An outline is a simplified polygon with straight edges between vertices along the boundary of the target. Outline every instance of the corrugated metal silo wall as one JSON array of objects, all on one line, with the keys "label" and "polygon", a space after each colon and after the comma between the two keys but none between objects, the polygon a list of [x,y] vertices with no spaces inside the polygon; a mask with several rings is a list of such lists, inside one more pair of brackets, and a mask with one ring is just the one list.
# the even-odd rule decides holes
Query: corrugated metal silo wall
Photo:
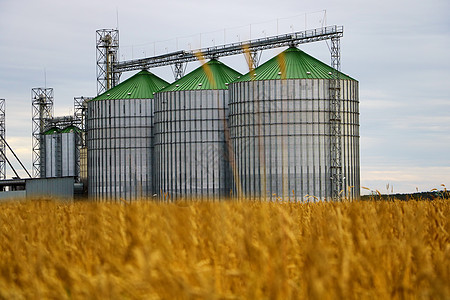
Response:
[{"label": "corrugated metal silo wall", "polygon": [[88,190],[89,196],[95,199],[117,199],[122,198],[129,200],[152,196],[152,141],[153,119],[153,99],[121,99],[119,100],[95,100],[88,102],[87,136],[88,160]]},{"label": "corrugated metal silo wall", "polygon": [[78,135],[74,132],[70,132],[66,133],[60,133],[61,139],[61,173],[63,177],[68,176],[79,176],[78,164],[77,163],[78,159],[77,151],[76,146],[77,148],[77,141]]},{"label": "corrugated metal silo wall", "polygon": [[199,90],[195,91],[172,91],[156,93],[155,98],[155,172],[154,176],[155,182],[155,193],[169,193],[172,197],[183,196],[225,196],[231,193],[231,185],[230,170],[224,130],[227,126],[228,102],[228,90]]},{"label": "corrugated metal silo wall", "polygon": [[[330,118],[329,81],[325,79],[290,79],[288,80],[276,80],[237,82],[230,85],[230,134],[235,155],[238,183],[245,196],[283,196],[302,201],[311,195],[323,200],[331,198],[330,161]],[[358,81],[341,80],[342,112],[342,171],[345,178],[343,185],[344,194],[351,198],[359,198],[359,108]]]},{"label": "corrugated metal silo wall", "polygon": [[60,177],[61,175],[61,137],[59,133],[49,134],[41,135],[42,147],[40,148],[45,150],[41,154],[41,178]]}]

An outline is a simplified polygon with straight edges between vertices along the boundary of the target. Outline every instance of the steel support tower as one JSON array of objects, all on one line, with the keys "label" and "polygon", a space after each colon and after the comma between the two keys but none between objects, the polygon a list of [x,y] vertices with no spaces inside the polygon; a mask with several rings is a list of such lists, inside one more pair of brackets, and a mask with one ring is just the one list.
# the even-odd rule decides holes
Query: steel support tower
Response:
[{"label": "steel support tower", "polygon": [[0,99],[0,180],[5,179],[6,179],[6,145],[5,143],[6,139],[5,132],[6,134],[5,121],[5,99]]},{"label": "steel support tower", "polygon": [[180,62],[176,62],[174,65],[174,67],[172,69],[174,75],[175,81],[179,79],[184,76],[185,71],[186,69],[187,63]]},{"label": "steel support tower", "polygon": [[82,149],[86,150],[87,145],[86,144],[86,122],[87,106],[87,102],[93,98],[91,97],[85,97],[74,97],[74,122],[78,127],[79,129],[76,148],[76,157],[79,157],[76,161],[76,167],[78,171],[79,176],[78,180],[83,181],[87,175],[83,173],[82,166],[82,154],[87,152],[83,152]]},{"label": "steel support tower", "polygon": [[118,63],[119,49],[119,31],[114,29],[102,29],[96,31],[97,67],[97,95],[101,94],[107,90],[113,87],[119,83],[120,73],[114,71],[114,66]]},{"label": "steel support tower", "polygon": [[75,97],[74,100],[74,123],[80,130],[80,134],[79,136],[80,140],[80,144],[81,148],[86,146],[85,141],[86,125],[87,103],[90,100],[94,98],[90,97],[86,97],[80,96],[82,97]]},{"label": "steel support tower", "polygon": [[249,68],[252,71],[258,67],[259,65],[260,59],[262,52],[263,51],[250,51],[248,57],[246,57]]},{"label": "steel support tower", "polygon": [[33,177],[40,177],[41,171],[41,156],[43,155],[43,151],[41,141],[41,135],[44,131],[46,127],[46,120],[52,119],[53,113],[53,88],[32,88],[32,152],[32,164],[33,166],[32,171]]},{"label": "steel support tower", "polygon": [[341,127],[341,99],[339,75],[340,71],[340,38],[331,38],[331,65],[333,69],[330,81],[330,147],[331,151],[330,155],[331,163],[331,173],[332,195],[334,200],[339,200],[343,192],[342,163]]}]

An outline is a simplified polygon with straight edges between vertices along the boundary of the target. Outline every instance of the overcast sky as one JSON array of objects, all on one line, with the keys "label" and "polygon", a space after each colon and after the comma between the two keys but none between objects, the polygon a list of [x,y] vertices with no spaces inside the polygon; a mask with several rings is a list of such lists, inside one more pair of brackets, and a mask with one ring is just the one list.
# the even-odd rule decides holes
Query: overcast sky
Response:
[{"label": "overcast sky", "polygon": [[[73,114],[73,96],[96,96],[96,66],[95,33],[96,29],[120,27],[120,59],[131,59],[174,51],[176,47],[186,49],[272,35],[284,33],[319,27],[325,20],[328,25],[344,25],[344,36],[341,40],[342,71],[360,82],[361,185],[385,193],[387,183],[394,192],[405,193],[430,190],[444,184],[450,189],[450,41],[450,0],[410,1],[359,1],[353,0],[331,1],[236,1],[196,1],[148,1],[140,0],[116,1],[0,0],[0,98],[6,98],[6,112],[7,140],[31,172],[31,88],[48,86],[54,88],[56,116]],[[325,41],[299,47],[309,54],[325,62],[330,63],[330,54]],[[243,73],[247,72],[244,57],[223,57],[223,62]],[[169,66],[150,70],[171,83],[174,77]],[[263,62],[284,49],[262,53]],[[199,62],[189,63],[187,72],[197,67]],[[122,80],[134,74],[122,74]]]}]

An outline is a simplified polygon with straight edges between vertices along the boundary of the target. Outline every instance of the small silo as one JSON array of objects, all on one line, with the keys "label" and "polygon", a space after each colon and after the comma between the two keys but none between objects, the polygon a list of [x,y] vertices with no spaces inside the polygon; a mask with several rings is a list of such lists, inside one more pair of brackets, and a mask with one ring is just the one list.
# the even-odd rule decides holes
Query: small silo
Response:
[{"label": "small silo", "polygon": [[79,146],[78,142],[79,130],[76,126],[70,125],[60,131],[61,147],[61,176],[73,176],[77,177],[80,175],[78,161],[79,163],[79,155],[77,149]]},{"label": "small silo", "polygon": [[240,74],[217,60],[213,59],[203,65],[159,92],[155,96],[155,192],[164,194],[168,192],[172,197],[183,196],[220,196],[229,195],[232,187],[231,180],[231,174],[227,146],[228,88],[228,84],[237,78]]},{"label": "small silo", "polygon": [[128,200],[151,196],[153,192],[152,185],[152,150],[153,128],[153,94],[169,84],[148,71],[143,70],[111,89],[89,101],[87,105],[87,148],[88,170],[88,195],[94,199],[117,199],[122,198]]},{"label": "small silo", "polygon": [[[291,47],[254,70],[238,79],[230,85],[230,134],[235,155],[238,183],[238,188],[247,196],[288,196],[297,200],[305,199],[305,196],[314,196],[320,199],[328,199],[332,197],[331,175],[330,120],[330,81],[332,74],[332,68],[298,49]],[[353,199],[359,197],[360,182],[359,151],[359,107],[358,82],[350,77],[340,73],[341,117],[341,159],[343,183],[343,195]]]},{"label": "small silo", "polygon": [[56,127],[52,127],[44,132],[41,136],[41,144],[42,142],[41,151],[41,174],[40,172],[42,178],[59,177],[61,176],[61,139],[60,130]]}]

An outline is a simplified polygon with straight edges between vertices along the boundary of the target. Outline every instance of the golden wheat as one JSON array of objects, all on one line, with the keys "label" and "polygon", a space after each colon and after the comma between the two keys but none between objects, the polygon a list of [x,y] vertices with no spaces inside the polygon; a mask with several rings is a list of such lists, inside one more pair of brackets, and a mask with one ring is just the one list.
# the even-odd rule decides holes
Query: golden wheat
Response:
[{"label": "golden wheat", "polygon": [[450,253],[449,232],[450,200],[432,201],[380,201],[303,204],[280,202],[238,201],[209,202],[205,201],[185,201],[162,203],[142,201],[130,204],[108,203],[41,201],[8,202],[0,204],[0,299],[273,299],[356,299],[415,298],[450,299]]}]

